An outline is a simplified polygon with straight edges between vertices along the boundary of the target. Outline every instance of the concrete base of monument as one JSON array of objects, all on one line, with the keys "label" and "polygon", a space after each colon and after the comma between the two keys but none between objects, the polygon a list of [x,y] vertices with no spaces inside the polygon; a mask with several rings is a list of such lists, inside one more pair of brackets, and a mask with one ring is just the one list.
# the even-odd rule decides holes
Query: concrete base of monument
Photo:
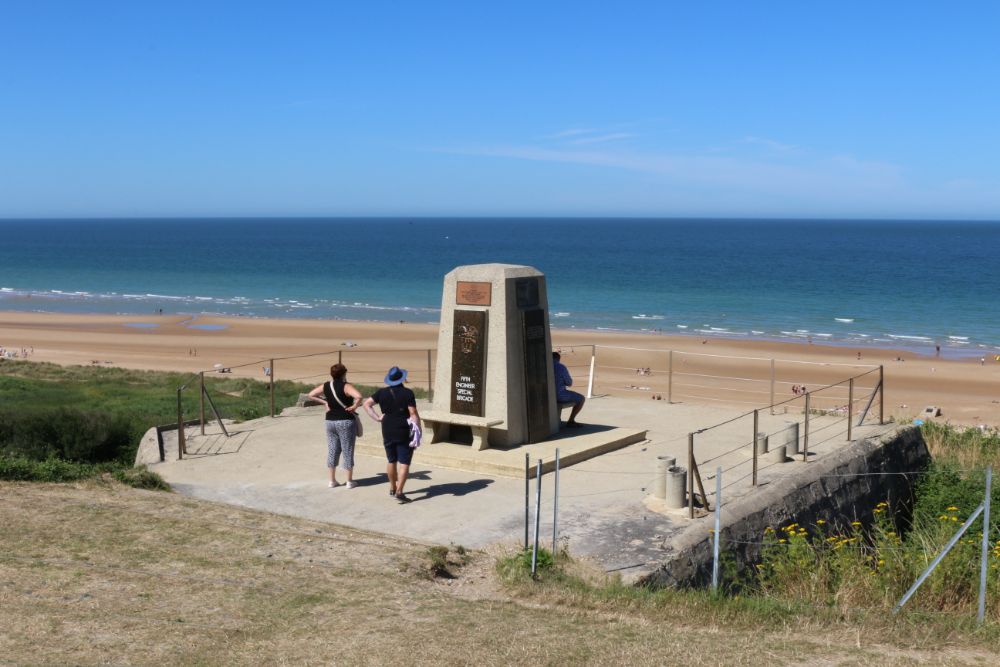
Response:
[{"label": "concrete base of monument", "polygon": [[[443,442],[422,445],[415,454],[423,464],[464,471],[524,479],[525,471],[525,454],[529,457],[530,464],[529,477],[535,478],[537,459],[543,459],[542,471],[546,474],[553,471],[555,466],[555,450],[559,450],[560,468],[566,468],[573,465],[645,440],[646,430],[640,429],[591,425],[578,429],[564,430],[549,440],[541,443],[527,444],[509,448],[490,448],[478,451],[473,446]],[[379,439],[366,433],[356,444],[356,452],[374,456],[383,456],[384,449]]]}]

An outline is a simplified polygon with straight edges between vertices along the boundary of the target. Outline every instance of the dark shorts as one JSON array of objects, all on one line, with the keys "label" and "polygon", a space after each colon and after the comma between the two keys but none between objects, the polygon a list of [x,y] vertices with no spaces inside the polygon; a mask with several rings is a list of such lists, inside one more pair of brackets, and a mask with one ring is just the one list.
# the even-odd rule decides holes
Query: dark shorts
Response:
[{"label": "dark shorts", "polygon": [[584,400],[584,396],[572,390],[567,390],[557,396],[557,403],[568,403],[579,404]]},{"label": "dark shorts", "polygon": [[392,440],[385,440],[384,446],[388,462],[409,465],[412,459],[413,449],[409,447],[409,443]]}]

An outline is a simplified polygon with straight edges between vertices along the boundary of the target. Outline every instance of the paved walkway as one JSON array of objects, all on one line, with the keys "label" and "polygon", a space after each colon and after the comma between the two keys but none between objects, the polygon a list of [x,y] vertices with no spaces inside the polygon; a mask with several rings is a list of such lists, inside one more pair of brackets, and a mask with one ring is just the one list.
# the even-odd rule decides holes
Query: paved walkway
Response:
[{"label": "paved walkway", "polygon": [[[524,539],[525,481],[519,478],[426,465],[420,458],[435,445],[426,444],[416,452],[406,492],[415,502],[402,506],[389,496],[384,458],[363,453],[377,450],[378,426],[367,420],[366,446],[356,458],[356,489],[327,489],[326,450],[322,408],[287,409],[281,417],[260,419],[230,426],[229,439],[211,429],[202,437],[197,427],[186,428],[189,456],[176,461],[176,434],[166,442],[167,462],[150,465],[179,492],[195,497],[383,532],[432,543],[479,547],[498,542],[516,544]],[[649,439],[563,469],[559,478],[559,538],[575,556],[595,557],[607,570],[633,576],[658,559],[671,535],[687,525],[687,511],[655,512],[646,506],[653,489],[657,455],[675,456],[679,465],[686,465],[688,433],[728,420],[734,421],[696,436],[697,458],[712,502],[715,466],[737,466],[723,473],[727,503],[750,491],[752,416],[735,419],[740,412],[721,407],[606,397],[590,399],[580,419],[588,424],[646,429]],[[846,444],[846,416],[811,417],[811,448],[814,458]],[[544,544],[551,546],[554,476],[543,475],[541,536]],[[759,431],[778,434],[790,420],[802,421],[802,415],[760,415]],[[761,462],[760,481],[792,473],[809,464],[798,461],[768,466]],[[890,428],[873,425],[854,429],[854,438],[874,435]],[[145,441],[140,456],[148,456],[156,441]],[[536,484],[531,481],[530,497],[533,504]]]}]

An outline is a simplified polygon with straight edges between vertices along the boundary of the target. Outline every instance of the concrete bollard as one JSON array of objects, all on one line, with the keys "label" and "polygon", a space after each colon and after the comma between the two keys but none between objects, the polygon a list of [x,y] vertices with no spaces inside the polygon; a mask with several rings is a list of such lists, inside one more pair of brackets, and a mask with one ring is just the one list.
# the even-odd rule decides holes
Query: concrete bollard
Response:
[{"label": "concrete bollard", "polygon": [[762,455],[768,452],[768,438],[766,432],[759,432],[756,434],[757,444],[757,449],[758,455]]},{"label": "concrete bollard", "polygon": [[768,451],[767,461],[770,463],[784,463],[786,460],[786,445],[777,445],[772,449]]},{"label": "concrete bollard", "polygon": [[665,503],[668,508],[680,509],[687,506],[687,469],[683,467],[671,466],[667,471],[666,480],[665,499]]},{"label": "concrete bollard", "polygon": [[787,455],[792,456],[799,454],[799,422],[787,422],[787,427],[784,431],[785,436],[784,441]]},{"label": "concrete bollard", "polygon": [[666,499],[666,490],[668,470],[676,464],[676,458],[669,456],[657,456],[657,462],[656,475],[654,489],[654,496],[659,499]]}]

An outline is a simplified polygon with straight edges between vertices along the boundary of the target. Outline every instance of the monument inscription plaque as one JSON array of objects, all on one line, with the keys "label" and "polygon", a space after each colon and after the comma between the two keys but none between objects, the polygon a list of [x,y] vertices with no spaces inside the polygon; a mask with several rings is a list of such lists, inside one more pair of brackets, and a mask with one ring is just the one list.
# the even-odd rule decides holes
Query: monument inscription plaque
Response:
[{"label": "monument inscription plaque", "polygon": [[525,387],[527,430],[527,442],[532,443],[542,441],[549,436],[549,405],[548,368],[552,366],[551,354],[546,344],[545,313],[541,308],[532,308],[522,312]]},{"label": "monument inscription plaque", "polygon": [[463,305],[490,306],[492,294],[492,284],[488,282],[481,282],[459,281],[456,287],[456,304]]},{"label": "monument inscription plaque", "polygon": [[486,367],[487,311],[475,310],[455,310],[454,315],[451,380],[451,390],[450,411],[455,414],[461,414],[480,417],[484,416],[484,408],[483,393]]}]

